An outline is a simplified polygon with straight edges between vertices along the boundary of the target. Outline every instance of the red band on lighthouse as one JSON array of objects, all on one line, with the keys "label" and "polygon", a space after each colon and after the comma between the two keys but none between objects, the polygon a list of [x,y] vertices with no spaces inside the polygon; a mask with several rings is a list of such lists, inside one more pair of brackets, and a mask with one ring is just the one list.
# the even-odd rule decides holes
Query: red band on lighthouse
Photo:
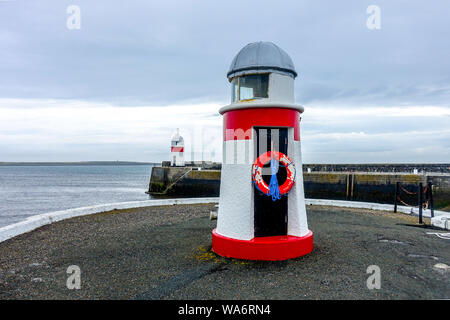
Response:
[{"label": "red band on lighthouse", "polygon": [[277,108],[252,108],[250,109],[246,109],[234,110],[224,113],[224,140],[248,140],[252,138],[251,133],[252,127],[259,126],[269,126],[290,127],[294,127],[294,140],[299,141],[300,139],[300,127],[299,129],[300,113],[296,109]]},{"label": "red band on lighthouse", "polygon": [[184,152],[184,147],[171,147],[171,152]]}]

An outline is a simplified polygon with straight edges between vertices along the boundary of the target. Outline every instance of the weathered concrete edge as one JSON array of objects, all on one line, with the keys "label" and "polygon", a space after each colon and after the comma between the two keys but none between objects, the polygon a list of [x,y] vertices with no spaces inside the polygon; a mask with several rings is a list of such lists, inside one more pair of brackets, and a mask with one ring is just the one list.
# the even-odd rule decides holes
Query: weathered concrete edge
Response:
[{"label": "weathered concrete edge", "polygon": [[32,216],[20,222],[16,223],[0,228],[0,242],[10,239],[21,234],[26,233],[48,224],[59,221],[80,216],[94,214],[117,209],[124,209],[166,205],[189,204],[195,204],[218,203],[219,199],[218,197],[212,197],[208,198],[192,198],[151,200],[124,202],[107,204],[90,206],[64,210],[58,211]]},{"label": "weathered concrete edge", "polygon": [[[84,207],[53,212],[31,216],[23,221],[0,228],[0,242],[10,239],[14,237],[34,230],[42,226],[55,222],[80,216],[94,214],[117,209],[125,209],[154,206],[185,204],[195,204],[218,203],[220,197],[210,197],[208,198],[180,198],[174,199],[152,200],[124,202]],[[306,205],[337,206],[336,207],[358,208],[385,211],[393,211],[393,205],[363,202],[337,200],[319,199],[305,199]],[[431,225],[445,229],[450,230],[450,213],[443,211],[435,211],[435,217],[431,219]],[[398,206],[398,212],[417,215],[419,209],[403,206]],[[423,217],[431,217],[430,210],[423,210]]]}]

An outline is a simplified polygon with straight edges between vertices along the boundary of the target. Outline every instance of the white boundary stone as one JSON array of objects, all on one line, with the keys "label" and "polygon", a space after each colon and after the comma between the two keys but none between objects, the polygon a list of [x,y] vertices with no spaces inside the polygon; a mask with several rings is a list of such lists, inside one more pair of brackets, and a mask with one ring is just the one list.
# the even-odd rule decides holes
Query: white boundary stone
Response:
[{"label": "white boundary stone", "polygon": [[448,215],[446,216],[436,216],[432,218],[431,219],[431,223],[433,226],[448,230],[450,230],[450,216]]}]

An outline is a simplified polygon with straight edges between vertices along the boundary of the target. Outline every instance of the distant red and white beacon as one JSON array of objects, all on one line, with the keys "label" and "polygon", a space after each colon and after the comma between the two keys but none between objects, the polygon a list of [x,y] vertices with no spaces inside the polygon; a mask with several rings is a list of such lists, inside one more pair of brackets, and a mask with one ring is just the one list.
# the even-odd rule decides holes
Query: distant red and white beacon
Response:
[{"label": "distant red and white beacon", "polygon": [[231,83],[231,103],[218,111],[223,115],[223,155],[217,228],[212,231],[212,247],[214,252],[225,257],[253,260],[284,260],[301,256],[310,253],[313,249],[313,234],[308,228],[304,196],[300,135],[300,116],[304,108],[294,102],[294,80],[297,75],[294,65],[289,55],[276,45],[270,42],[256,42],[246,45],[235,57],[226,76]]},{"label": "distant red and white beacon", "polygon": [[185,165],[184,158],[184,141],[183,137],[179,134],[179,129],[178,127],[176,133],[172,136],[171,143],[171,166],[183,166]]}]

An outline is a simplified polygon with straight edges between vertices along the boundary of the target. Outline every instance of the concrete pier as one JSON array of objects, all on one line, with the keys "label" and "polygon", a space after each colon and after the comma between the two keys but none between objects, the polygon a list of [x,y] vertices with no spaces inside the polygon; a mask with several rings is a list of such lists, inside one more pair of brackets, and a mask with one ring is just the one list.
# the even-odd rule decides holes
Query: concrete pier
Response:
[{"label": "concrete pier", "polygon": [[[310,255],[284,262],[254,262],[222,258],[211,252],[211,231],[215,226],[215,221],[210,221],[208,215],[214,204],[200,205],[177,205],[117,210],[60,221],[0,243],[0,299],[250,299],[450,299],[450,253],[447,240],[438,236],[441,231],[416,226],[417,219],[406,215],[363,210],[318,206],[307,206],[309,223],[315,231],[315,249]],[[366,271],[370,265],[378,265],[381,273],[381,289],[369,289],[365,283],[370,275]],[[67,288],[68,266],[77,265],[81,270],[79,290]]]}]

